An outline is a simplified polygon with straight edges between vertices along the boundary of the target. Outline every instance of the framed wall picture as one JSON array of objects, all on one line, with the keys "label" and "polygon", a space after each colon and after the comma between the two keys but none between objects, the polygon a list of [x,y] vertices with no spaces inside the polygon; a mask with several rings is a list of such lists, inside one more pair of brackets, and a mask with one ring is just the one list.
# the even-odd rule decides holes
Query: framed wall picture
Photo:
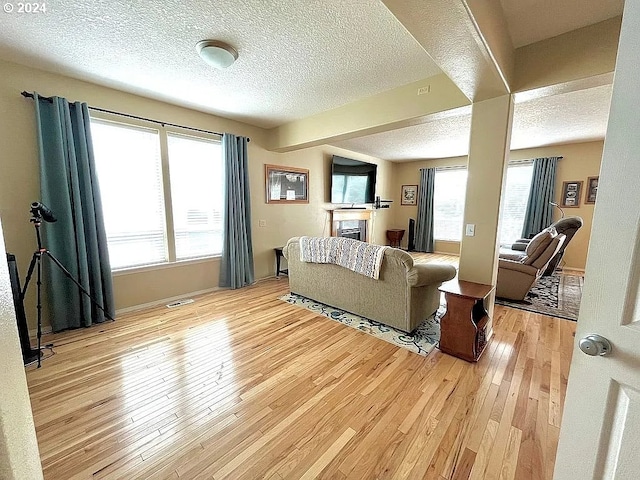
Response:
[{"label": "framed wall picture", "polygon": [[266,164],[265,166],[266,198],[266,203],[282,203],[286,204],[305,203],[309,203],[308,194],[309,170],[299,168]]},{"label": "framed wall picture", "polygon": [[401,194],[401,205],[417,205],[417,201],[418,185],[402,185]]},{"label": "framed wall picture", "polygon": [[561,207],[579,207],[580,203],[580,199],[582,190],[583,181],[565,181],[562,188]]},{"label": "framed wall picture", "polygon": [[597,192],[598,188],[599,176],[593,177],[588,177],[586,189],[585,194],[585,199],[584,204],[595,204],[596,200]]}]

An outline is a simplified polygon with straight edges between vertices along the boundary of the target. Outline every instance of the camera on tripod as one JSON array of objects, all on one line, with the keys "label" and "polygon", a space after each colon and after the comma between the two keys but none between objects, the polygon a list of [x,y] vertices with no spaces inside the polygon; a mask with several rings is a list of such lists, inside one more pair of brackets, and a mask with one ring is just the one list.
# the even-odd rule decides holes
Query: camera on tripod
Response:
[{"label": "camera on tripod", "polygon": [[52,223],[57,221],[57,219],[50,208],[39,202],[33,202],[30,209],[32,216],[31,221],[35,223],[36,221],[39,222],[44,219],[47,222]]},{"label": "camera on tripod", "polygon": [[58,221],[51,209],[39,202],[33,202],[30,206],[31,217],[30,222],[34,224],[38,249],[34,251],[28,270],[24,286],[20,293],[20,301],[23,303],[29,285],[33,274],[35,270],[37,276],[36,281],[37,290],[36,295],[37,303],[36,307],[37,311],[37,353],[38,369],[41,365],[42,309],[42,296],[41,292],[42,278],[42,267],[41,262],[43,257],[48,257],[54,265],[58,267],[63,274],[74,283],[83,294],[98,308],[103,311],[107,319],[113,320],[112,316],[105,310],[104,306],[99,303],[47,248],[43,247],[40,229],[43,220],[48,223],[52,223]]}]

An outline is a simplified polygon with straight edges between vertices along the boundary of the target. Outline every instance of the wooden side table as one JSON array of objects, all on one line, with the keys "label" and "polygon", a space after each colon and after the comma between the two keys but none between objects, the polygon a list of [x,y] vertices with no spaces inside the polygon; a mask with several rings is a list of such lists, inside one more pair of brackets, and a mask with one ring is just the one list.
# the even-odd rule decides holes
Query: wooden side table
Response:
[{"label": "wooden side table", "polygon": [[446,313],[441,320],[441,329],[439,349],[444,352],[471,362],[477,362],[485,348],[488,341],[487,334],[487,328],[489,317],[485,308],[485,300],[493,290],[493,286],[458,280],[454,279],[441,285],[439,290],[445,293],[447,305]]},{"label": "wooden side table", "polygon": [[274,250],[276,258],[276,277],[279,277],[281,273],[289,275],[288,274],[288,269],[282,269],[281,271],[281,259],[283,256],[283,248],[285,247],[275,247]]},{"label": "wooden side table", "polygon": [[401,243],[405,230],[401,229],[390,229],[386,231],[386,236],[390,243],[390,247],[400,248]]}]

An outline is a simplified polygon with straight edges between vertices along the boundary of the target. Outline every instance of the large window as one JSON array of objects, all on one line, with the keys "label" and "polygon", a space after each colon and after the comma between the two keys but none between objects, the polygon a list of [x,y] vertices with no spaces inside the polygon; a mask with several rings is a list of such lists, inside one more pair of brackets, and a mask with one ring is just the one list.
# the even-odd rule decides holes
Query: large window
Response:
[{"label": "large window", "polygon": [[[216,139],[195,137],[167,132],[163,129],[154,129],[119,123],[93,118],[91,125],[97,172],[100,185],[111,266],[113,270],[220,254],[222,245],[222,217],[223,181],[220,143]],[[165,192],[170,194],[170,204]],[[169,171],[168,178],[162,174]]]},{"label": "large window", "polygon": [[224,192],[220,181],[223,177],[223,162],[214,160],[221,159],[220,142],[172,134],[168,134],[168,146],[170,165],[170,176],[176,246],[176,259],[184,259],[218,254],[222,252],[223,212],[223,198]]},{"label": "large window", "polygon": [[462,236],[467,174],[467,170],[462,168],[458,169],[450,169],[436,170],[435,178],[434,199],[434,238],[438,240],[461,241]]},{"label": "large window", "polygon": [[507,245],[514,243],[517,239],[521,237],[524,219],[530,190],[533,171],[533,163],[520,164],[510,165],[507,170],[506,185],[502,202],[501,222],[500,231],[500,244]]}]

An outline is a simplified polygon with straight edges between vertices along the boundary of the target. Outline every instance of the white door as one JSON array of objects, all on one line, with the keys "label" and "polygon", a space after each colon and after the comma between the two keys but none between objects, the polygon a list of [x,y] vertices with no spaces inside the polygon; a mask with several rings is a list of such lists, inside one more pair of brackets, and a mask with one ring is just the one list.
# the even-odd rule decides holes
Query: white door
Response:
[{"label": "white door", "polygon": [[[640,479],[640,197],[640,65],[638,54],[640,42],[640,1],[628,0],[625,6],[613,90],[613,94],[586,270],[584,292],[576,334],[576,343],[570,373],[554,478],[558,480],[591,479]],[[579,339],[593,333],[606,337],[614,347],[609,356],[588,356],[578,348]]]}]

